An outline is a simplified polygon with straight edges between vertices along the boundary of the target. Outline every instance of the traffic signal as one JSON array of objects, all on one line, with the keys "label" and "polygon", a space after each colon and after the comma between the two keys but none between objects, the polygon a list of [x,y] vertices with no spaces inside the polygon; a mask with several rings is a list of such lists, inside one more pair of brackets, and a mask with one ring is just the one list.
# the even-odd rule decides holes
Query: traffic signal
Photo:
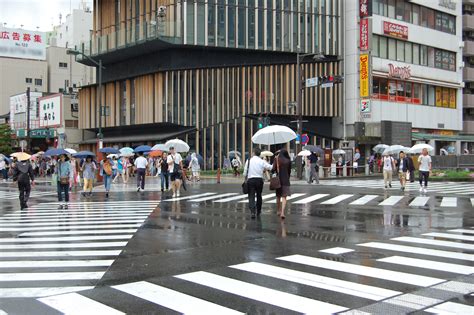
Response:
[{"label": "traffic signal", "polygon": [[259,116],[258,119],[258,129],[262,129],[264,126],[263,117]]}]

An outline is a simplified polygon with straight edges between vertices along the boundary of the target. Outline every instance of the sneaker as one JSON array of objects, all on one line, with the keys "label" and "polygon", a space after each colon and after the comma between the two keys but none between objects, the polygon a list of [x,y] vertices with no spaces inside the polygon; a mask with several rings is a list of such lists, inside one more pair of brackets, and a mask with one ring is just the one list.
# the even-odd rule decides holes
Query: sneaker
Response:
[{"label": "sneaker", "polygon": [[393,185],[389,184],[389,187],[392,188],[392,186]]},{"label": "sneaker", "polygon": [[140,187],[137,187],[137,192],[140,192]]},{"label": "sneaker", "polygon": [[175,193],[174,192],[172,196],[173,198],[177,197],[177,194]]},{"label": "sneaker", "polygon": [[109,193],[107,191],[105,195],[107,199],[108,197],[109,199]]},{"label": "sneaker", "polygon": [[389,188],[387,187],[389,186],[385,185],[385,189]]},{"label": "sneaker", "polygon": [[58,209],[62,210],[63,209],[63,205],[61,203],[58,208]]},{"label": "sneaker", "polygon": [[165,190],[162,188],[161,191],[162,192]]},{"label": "sneaker", "polygon": [[65,204],[64,207],[64,209],[68,209],[68,204]]},{"label": "sneaker", "polygon": [[177,197],[181,196],[180,195],[180,193],[179,189],[176,193]]},{"label": "sneaker", "polygon": [[421,186],[420,185],[419,192],[423,192],[423,187]]},{"label": "sneaker", "polygon": [[427,193],[428,192],[426,186],[423,190],[423,193]]},{"label": "sneaker", "polygon": [[403,191],[405,191],[405,187],[402,186],[401,189]]}]

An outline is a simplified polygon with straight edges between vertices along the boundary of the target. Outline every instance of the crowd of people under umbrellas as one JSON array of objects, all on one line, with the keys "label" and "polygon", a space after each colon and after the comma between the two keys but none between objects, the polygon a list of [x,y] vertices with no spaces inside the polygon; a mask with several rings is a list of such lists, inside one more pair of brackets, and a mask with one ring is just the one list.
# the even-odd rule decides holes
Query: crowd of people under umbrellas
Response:
[{"label": "crowd of people under umbrellas", "polygon": [[[94,181],[98,172],[104,181],[105,197],[109,197],[111,185],[121,179],[126,184],[132,175],[137,179],[137,192],[145,191],[145,176],[161,176],[161,192],[172,190],[172,198],[179,198],[181,187],[185,188],[185,179],[199,181],[202,157],[192,152],[185,161],[178,151],[189,152],[189,146],[176,138],[176,145],[185,145],[184,149],[177,150],[173,144],[155,150],[148,146],[140,146],[134,149],[128,148],[117,149],[113,148],[104,148],[99,151],[105,156],[98,162],[93,152],[85,151],[73,153],[64,149],[51,149],[42,154],[34,156],[21,152],[12,155],[13,159],[9,161],[6,157],[0,155],[0,171],[6,180],[10,174],[18,183],[21,209],[28,208],[28,198],[36,176],[44,176],[49,173],[52,175],[52,182],[57,188],[59,209],[68,209],[70,188],[83,184],[82,196],[86,198],[92,195]],[[262,202],[262,193],[265,180],[270,180],[270,189],[275,191],[277,199],[277,214],[281,219],[285,219],[287,198],[291,196],[290,184],[292,159],[283,145],[273,158],[272,165],[268,158],[274,154],[268,151],[262,152],[259,147],[254,148],[253,155],[242,165],[239,154],[235,154],[230,164],[234,170],[236,176],[240,175],[240,169],[244,165],[244,176],[243,193],[248,194],[251,217],[256,218],[261,214]],[[414,181],[414,164],[412,159],[406,156],[407,147],[393,151],[385,147],[380,160],[383,166],[384,182],[385,188],[391,187],[393,173],[397,172],[403,191],[407,180]],[[298,155],[303,157],[308,183],[319,182],[319,164],[324,150],[315,146],[308,146],[306,150],[301,151]],[[426,193],[431,166],[431,160],[427,146],[419,145],[421,153],[418,158],[420,191]],[[361,156],[357,148],[353,161],[356,166]],[[369,161],[369,165],[374,163],[377,145]],[[334,160],[341,164],[342,154]],[[191,176],[188,178],[186,169],[191,170]],[[268,141],[260,144],[272,145]],[[293,132],[288,139],[292,140]]]}]

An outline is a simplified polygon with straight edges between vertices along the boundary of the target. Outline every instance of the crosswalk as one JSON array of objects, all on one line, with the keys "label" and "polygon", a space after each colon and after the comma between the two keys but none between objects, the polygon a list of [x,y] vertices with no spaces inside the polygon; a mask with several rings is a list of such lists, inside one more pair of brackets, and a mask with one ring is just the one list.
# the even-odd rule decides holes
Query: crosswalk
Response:
[{"label": "crosswalk", "polygon": [[[260,261],[248,261],[211,270],[201,270],[173,276],[166,281],[156,280],[143,280],[110,286],[110,290],[120,292],[120,303],[113,296],[106,298],[92,290],[84,292],[72,292],[37,298],[39,302],[60,313],[74,314],[74,305],[81,305],[81,311],[93,310],[101,314],[123,314],[128,313],[122,307],[127,302],[139,309],[142,300],[167,310],[182,313],[209,314],[248,314],[248,304],[257,303],[261,314],[268,307],[276,307],[280,313],[291,311],[309,314],[360,314],[379,313],[381,308],[389,313],[402,307],[406,313],[424,310],[429,313],[474,314],[474,306],[457,301],[448,301],[441,296],[454,297],[474,293],[474,282],[459,277],[472,277],[474,255],[463,250],[474,250],[459,241],[474,234],[474,227],[429,233],[411,237],[396,237],[389,240],[360,243],[343,248],[331,248],[309,253],[297,253]],[[365,253],[370,249],[376,258],[369,262],[349,258],[361,251]],[[437,291],[436,297],[426,297],[423,291],[426,287]]]},{"label": "crosswalk", "polygon": [[[17,191],[8,191],[0,190],[0,199],[9,200],[14,200],[19,198],[19,192]],[[42,191],[32,190],[30,194],[30,198],[40,197],[45,196],[50,196],[55,194],[50,191]]]},{"label": "crosswalk", "polygon": [[[474,184],[469,182],[441,182],[431,181],[428,188],[429,192],[433,192],[445,194],[474,195]],[[319,185],[330,186],[350,187],[372,189],[384,189],[384,183],[383,179],[341,179],[339,180],[330,180],[320,181]],[[420,187],[418,181],[406,183],[406,192],[414,191],[418,191]],[[388,190],[400,190],[401,186],[399,182],[395,180],[392,183],[392,188],[388,188]]]},{"label": "crosswalk", "polygon": [[[396,195],[388,196],[368,194],[324,194],[293,193],[292,196],[287,198],[288,204],[303,205],[317,204],[324,206],[344,205],[353,206],[379,206],[383,207],[388,206],[396,207],[401,206],[415,208],[429,206],[444,208],[457,208],[460,203],[469,207],[474,207],[474,198],[460,197],[448,197],[422,196]],[[232,192],[226,193],[206,192],[197,194],[183,195],[178,197],[163,199],[163,203],[180,201],[192,203],[198,203],[209,202],[217,205],[222,204],[248,203],[248,195]],[[273,192],[268,194],[263,194],[262,199],[264,204],[276,204],[276,197]]]},{"label": "crosswalk", "polygon": [[0,218],[0,229],[7,237],[0,238],[0,298],[33,298],[77,292],[93,288],[95,283],[101,278],[149,215],[158,205],[157,201],[141,201],[79,202],[69,204],[69,209],[59,210],[57,202],[43,203],[31,207],[26,211],[17,211],[9,213]]}]

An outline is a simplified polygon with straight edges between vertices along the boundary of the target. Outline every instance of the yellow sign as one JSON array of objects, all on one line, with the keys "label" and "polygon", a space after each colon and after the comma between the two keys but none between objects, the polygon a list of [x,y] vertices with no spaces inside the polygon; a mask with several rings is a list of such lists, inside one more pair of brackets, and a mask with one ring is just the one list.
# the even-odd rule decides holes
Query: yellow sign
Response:
[{"label": "yellow sign", "polygon": [[367,54],[361,54],[360,57],[360,96],[361,98],[370,96],[369,71],[369,55]]}]

